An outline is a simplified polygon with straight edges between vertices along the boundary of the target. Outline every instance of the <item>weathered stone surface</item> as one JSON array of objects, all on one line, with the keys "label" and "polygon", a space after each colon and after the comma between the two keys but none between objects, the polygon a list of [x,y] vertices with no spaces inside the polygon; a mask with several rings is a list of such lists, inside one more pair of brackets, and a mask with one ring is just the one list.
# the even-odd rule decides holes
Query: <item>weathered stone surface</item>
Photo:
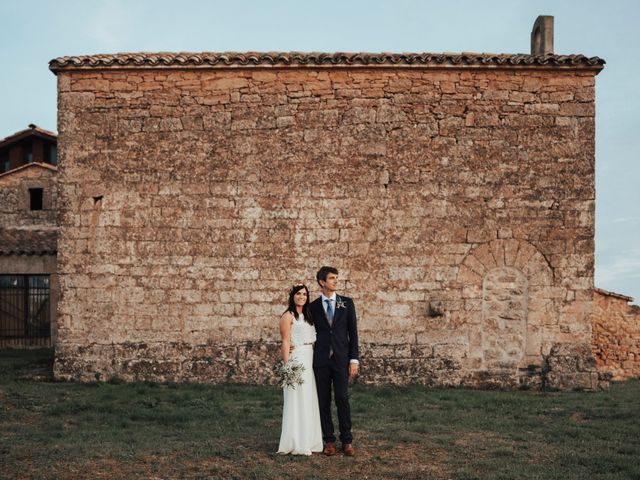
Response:
[{"label": "weathered stone surface", "polygon": [[[10,172],[0,175],[0,228],[20,228],[53,227],[57,226],[57,220],[58,188],[56,180],[57,171],[55,167],[32,164]],[[30,188],[41,188],[43,192],[43,210],[31,210],[29,192]]]},{"label": "weathered stone surface", "polygon": [[585,390],[589,391],[607,389],[611,374],[604,372],[598,372],[597,365],[592,353],[590,344],[586,343],[581,344],[571,343],[559,343],[554,345],[546,359],[545,385],[549,388],[563,390]]},{"label": "weathered stone surface", "polygon": [[[443,70],[410,68],[371,68],[179,69],[159,76],[156,69],[88,71],[70,69],[59,72],[62,220],[59,261],[63,291],[56,376],[86,380],[114,376],[135,379],[269,382],[270,366],[277,359],[278,317],[284,308],[288,285],[302,281],[314,286],[313,274],[321,264],[335,264],[341,271],[345,293],[356,300],[362,349],[362,382],[380,383],[537,388],[542,385],[540,368],[555,343],[589,343],[591,300],[586,294],[593,286],[594,135],[593,98],[583,94],[594,90],[593,71],[547,68],[522,70],[451,67]],[[573,388],[558,364],[551,384]],[[587,385],[584,375],[573,383]]]},{"label": "weathered stone surface", "polygon": [[482,308],[483,322],[481,328],[483,339],[483,351],[486,367],[512,365],[517,367],[524,355],[527,329],[527,281],[524,275],[517,270],[501,267],[492,270],[485,275],[483,283],[483,304]]}]

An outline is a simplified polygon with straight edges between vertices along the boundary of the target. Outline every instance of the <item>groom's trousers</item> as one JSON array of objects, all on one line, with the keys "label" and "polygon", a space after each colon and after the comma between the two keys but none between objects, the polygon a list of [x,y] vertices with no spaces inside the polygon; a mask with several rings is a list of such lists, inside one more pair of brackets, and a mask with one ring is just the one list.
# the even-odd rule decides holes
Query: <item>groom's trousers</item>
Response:
[{"label": "groom's trousers", "polygon": [[352,443],[350,408],[348,394],[348,383],[349,377],[348,373],[349,365],[337,364],[333,356],[326,366],[318,367],[314,367],[315,378],[318,395],[321,425],[324,442],[336,442],[331,412],[331,391],[333,387],[338,416],[340,435],[340,441],[344,444]]}]

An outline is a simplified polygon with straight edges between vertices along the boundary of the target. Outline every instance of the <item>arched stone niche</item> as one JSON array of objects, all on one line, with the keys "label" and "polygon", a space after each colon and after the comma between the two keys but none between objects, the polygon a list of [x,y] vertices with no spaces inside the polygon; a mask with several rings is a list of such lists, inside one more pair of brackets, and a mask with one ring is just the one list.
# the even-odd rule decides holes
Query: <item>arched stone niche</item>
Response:
[{"label": "arched stone niche", "polygon": [[468,357],[478,370],[506,369],[515,371],[532,364],[541,365],[543,360],[546,327],[558,324],[558,310],[554,300],[557,296],[553,282],[553,271],[546,258],[535,246],[525,240],[501,239],[478,245],[470,251],[460,265],[457,279],[462,290],[466,323],[469,327],[469,348]]},{"label": "arched stone niche", "polygon": [[482,324],[481,328],[483,359],[484,366],[488,369],[517,367],[521,362],[525,353],[527,326],[528,294],[528,281],[522,272],[512,267],[500,267],[491,270],[484,275],[482,287]]}]

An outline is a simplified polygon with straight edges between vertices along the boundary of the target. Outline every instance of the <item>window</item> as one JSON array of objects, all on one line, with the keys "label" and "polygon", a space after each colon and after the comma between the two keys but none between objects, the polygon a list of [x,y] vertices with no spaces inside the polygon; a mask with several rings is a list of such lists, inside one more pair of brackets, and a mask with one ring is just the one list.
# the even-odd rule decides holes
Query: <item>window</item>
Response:
[{"label": "window", "polygon": [[43,188],[29,188],[30,202],[30,210],[43,210]]},{"label": "window", "polygon": [[24,155],[24,162],[25,164],[32,163],[33,159],[32,148],[32,144],[28,144],[24,146],[24,151],[23,149]]},{"label": "window", "polygon": [[3,173],[9,170],[9,163],[8,152],[4,151],[6,152],[1,153],[0,156],[0,173]]},{"label": "window", "polygon": [[3,340],[9,345],[18,340],[37,340],[37,344],[47,345],[50,341],[50,280],[48,275],[0,275],[0,346]]},{"label": "window", "polygon": [[49,151],[49,163],[53,165],[57,165],[57,146],[55,145],[51,145]]}]

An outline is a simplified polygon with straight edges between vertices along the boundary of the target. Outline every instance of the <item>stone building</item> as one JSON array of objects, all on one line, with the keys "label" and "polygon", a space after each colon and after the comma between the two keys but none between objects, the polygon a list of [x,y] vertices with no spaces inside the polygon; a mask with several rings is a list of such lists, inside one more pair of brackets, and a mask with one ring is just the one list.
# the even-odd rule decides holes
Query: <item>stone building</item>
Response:
[{"label": "stone building", "polygon": [[289,286],[302,280],[313,286],[316,268],[328,264],[340,268],[344,294],[354,297],[358,311],[363,381],[373,383],[417,383],[442,386],[596,388],[606,386],[606,378],[598,376],[590,347],[594,252],[594,80],[605,62],[597,57],[551,54],[546,25],[536,24],[532,54],[466,54],[140,53],[57,58],[49,63],[58,80],[61,208],[59,267],[62,292],[55,369],[57,378],[92,380],[117,376],[127,379],[268,382],[279,344],[278,325]]},{"label": "stone building", "polygon": [[16,168],[34,163],[35,164],[57,166],[57,138],[56,134],[41,128],[31,123],[27,129],[22,130],[0,140],[0,174],[5,173]]},{"label": "stone building", "polygon": [[57,135],[30,124],[28,129],[16,133],[0,141],[0,347],[11,346],[51,346],[55,340],[58,289],[56,260],[57,222],[57,165]]},{"label": "stone building", "polygon": [[640,306],[629,304],[634,298],[597,288],[594,291],[593,324],[593,352],[598,364],[598,370],[612,374],[614,380],[621,380],[640,377]]}]

